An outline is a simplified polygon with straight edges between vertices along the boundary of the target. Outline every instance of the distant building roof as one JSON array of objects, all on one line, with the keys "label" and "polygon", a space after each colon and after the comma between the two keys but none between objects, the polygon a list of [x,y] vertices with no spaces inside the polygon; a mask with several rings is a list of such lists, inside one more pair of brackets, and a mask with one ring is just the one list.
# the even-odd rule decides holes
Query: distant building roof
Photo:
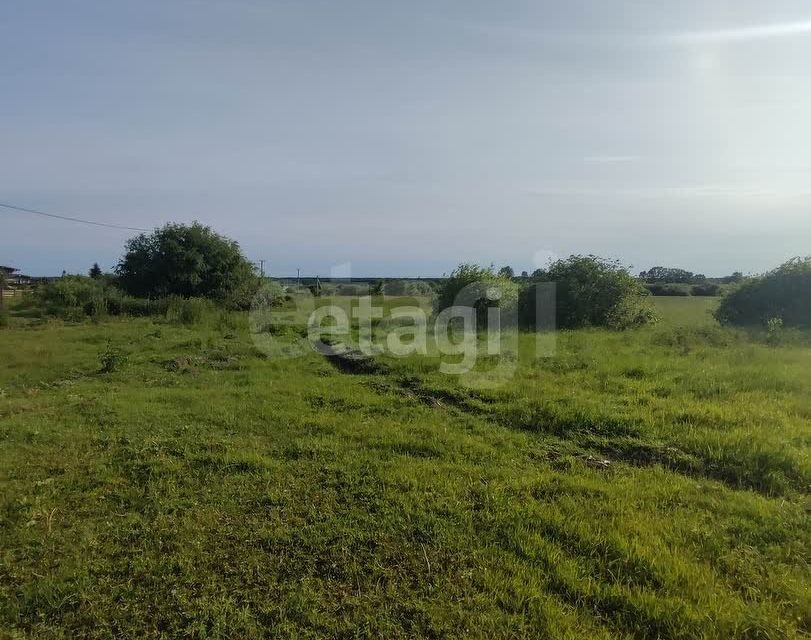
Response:
[{"label": "distant building roof", "polygon": [[18,271],[18,269],[13,267],[5,266],[0,265],[0,271],[2,271],[8,274],[14,273],[14,272]]}]

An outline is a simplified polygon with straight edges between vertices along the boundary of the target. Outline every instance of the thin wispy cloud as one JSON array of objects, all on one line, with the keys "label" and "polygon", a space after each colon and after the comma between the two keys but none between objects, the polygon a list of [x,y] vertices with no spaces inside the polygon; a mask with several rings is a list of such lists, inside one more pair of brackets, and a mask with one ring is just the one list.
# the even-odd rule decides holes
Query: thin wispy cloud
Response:
[{"label": "thin wispy cloud", "polygon": [[741,26],[709,30],[693,30],[653,33],[643,35],[624,32],[586,31],[565,31],[528,27],[521,25],[494,25],[472,24],[466,25],[467,29],[491,37],[508,39],[513,42],[543,42],[565,45],[609,47],[613,48],[675,46],[683,46],[707,44],[742,43],[750,41],[783,38],[811,34],[811,20]]},{"label": "thin wispy cloud", "polygon": [[754,40],[779,38],[802,35],[811,33],[811,20],[740,27],[715,30],[699,31],[689,31],[659,36],[660,41],[665,44],[683,45],[698,44],[708,44],[742,42]]},{"label": "thin wispy cloud", "polygon": [[696,185],[688,185],[606,188],[582,186],[557,186],[553,185],[528,188],[527,193],[539,196],[601,198],[610,197],[668,199],[675,198],[697,199],[706,198],[800,198],[811,197],[811,190],[803,188],[783,188],[778,186],[722,184],[700,184]]}]

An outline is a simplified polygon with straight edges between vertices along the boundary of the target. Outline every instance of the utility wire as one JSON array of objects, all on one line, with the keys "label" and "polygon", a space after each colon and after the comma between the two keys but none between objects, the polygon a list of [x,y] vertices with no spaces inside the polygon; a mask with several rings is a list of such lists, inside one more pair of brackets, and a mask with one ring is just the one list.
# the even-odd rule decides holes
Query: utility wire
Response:
[{"label": "utility wire", "polygon": [[126,230],[148,232],[149,229],[134,227],[113,224],[93,221],[69,216],[55,214],[26,208],[0,202],[0,207],[22,212],[24,212],[52,218],[92,225],[96,226]]}]

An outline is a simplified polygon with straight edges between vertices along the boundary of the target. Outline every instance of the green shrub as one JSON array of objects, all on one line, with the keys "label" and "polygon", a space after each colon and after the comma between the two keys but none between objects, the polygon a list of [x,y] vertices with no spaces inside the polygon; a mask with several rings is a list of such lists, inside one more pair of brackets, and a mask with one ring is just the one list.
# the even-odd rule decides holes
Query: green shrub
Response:
[{"label": "green shrub", "polygon": [[[229,288],[214,295],[205,297],[215,301],[227,309],[232,310],[250,310],[253,298],[260,286],[259,280],[251,277],[245,276],[237,283],[233,283]],[[284,288],[276,283],[284,292]]]},{"label": "green shrub", "polygon": [[112,373],[121,367],[127,360],[127,355],[119,349],[113,347],[108,343],[106,350],[99,356],[99,362],[100,364],[99,373]]},{"label": "green shrub", "polygon": [[75,313],[77,309],[86,315],[86,310],[91,311],[102,305],[105,297],[105,286],[101,281],[85,276],[64,276],[64,277],[48,282],[38,288],[35,293],[37,303],[48,313],[55,315],[61,315]]},{"label": "green shrub", "polygon": [[690,292],[694,296],[705,296],[712,297],[720,295],[721,289],[720,285],[711,283],[705,283],[692,286]]},{"label": "green shrub", "polygon": [[391,296],[403,296],[408,295],[408,282],[404,280],[387,280],[382,283],[380,287],[380,293]]},{"label": "green shrub", "polygon": [[9,326],[10,322],[10,314],[6,308],[0,308],[0,328],[5,328]]},{"label": "green shrub", "polygon": [[167,298],[151,300],[144,298],[134,298],[123,293],[106,278],[92,278],[85,276],[66,276],[44,284],[37,288],[30,300],[31,305],[48,315],[53,315],[73,321],[80,321],[85,317],[101,318],[109,314],[113,316],[126,315],[136,317],[165,314],[168,307]]},{"label": "green shrub", "polygon": [[768,344],[775,346],[781,344],[782,341],[785,334],[784,323],[782,318],[776,317],[768,320],[766,326],[767,332],[766,339]]},{"label": "green shrub", "polygon": [[[556,290],[555,317],[558,328],[605,327],[624,329],[645,324],[655,319],[652,309],[645,303],[646,292],[639,282],[620,263],[593,256],[573,255],[566,259],[555,262],[545,271],[537,274],[536,283],[550,282],[555,284]],[[519,314],[522,326],[536,327],[536,309],[538,288],[531,284],[522,290]]]},{"label": "green shrub", "polygon": [[645,287],[651,295],[656,296],[684,297],[689,296],[700,296],[709,297],[721,295],[721,286],[715,283],[707,282],[692,285],[675,282],[671,283],[662,283],[646,284]]},{"label": "green shrub", "polygon": [[80,321],[86,317],[99,319],[109,315],[118,315],[122,313],[123,294],[105,278],[94,279],[87,276],[76,275],[63,277],[44,284],[37,288],[28,302],[45,314],[57,316],[70,321]]},{"label": "green shrub", "polygon": [[255,293],[252,300],[251,308],[256,309],[263,309],[282,306],[286,300],[287,296],[285,289],[278,281],[266,279]]},{"label": "green shrub", "polygon": [[471,264],[462,264],[455,270],[440,284],[435,301],[435,311],[441,311],[455,305],[474,307],[477,327],[481,329],[487,326],[488,308],[497,307],[503,311],[501,321],[504,326],[515,321],[520,287],[508,278],[502,277],[495,273],[492,267],[486,268]]},{"label": "green shrub", "polygon": [[685,286],[675,283],[671,284],[648,284],[644,286],[650,294],[654,296],[669,296],[673,297],[682,296],[686,297],[690,295],[690,291]]},{"label": "green shrub", "polygon": [[748,280],[723,298],[715,316],[723,324],[745,326],[765,325],[774,319],[780,319],[784,327],[811,328],[811,257],[793,259],[761,277]]},{"label": "green shrub", "polygon": [[335,288],[335,294],[342,296],[351,296],[356,297],[366,295],[368,296],[369,288],[363,285],[347,284],[337,284]]},{"label": "green shrub", "polygon": [[429,283],[424,281],[408,280],[388,280],[382,286],[382,293],[391,296],[431,296],[434,292]]},{"label": "green shrub", "polygon": [[155,315],[164,315],[168,307],[168,303],[167,299],[161,299],[153,300],[142,298],[136,298],[126,295],[122,295],[118,301],[119,307],[119,312],[113,315],[125,315],[133,317],[143,317]]}]

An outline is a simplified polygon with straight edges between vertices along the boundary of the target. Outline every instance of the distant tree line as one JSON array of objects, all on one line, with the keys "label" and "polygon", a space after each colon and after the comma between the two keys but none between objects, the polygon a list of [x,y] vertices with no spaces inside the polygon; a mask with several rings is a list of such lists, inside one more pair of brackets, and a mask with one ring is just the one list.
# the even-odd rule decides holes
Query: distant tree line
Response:
[{"label": "distant tree line", "polygon": [[670,297],[687,296],[706,296],[710,297],[722,295],[723,290],[722,285],[711,282],[691,285],[679,283],[653,284],[645,284],[645,287],[650,294],[654,296],[666,296]]},{"label": "distant tree line", "polygon": [[743,281],[744,277],[741,272],[735,272],[731,275],[720,278],[709,278],[703,274],[698,274],[679,268],[656,266],[639,274],[639,278],[645,282],[651,284],[667,283],[674,284],[701,284],[709,282],[720,284],[731,284]]},{"label": "distant tree line", "polygon": [[[372,287],[371,294],[396,295],[434,295],[438,312],[468,299],[482,327],[487,324],[490,307],[500,307],[508,321],[529,328],[538,326],[538,296],[545,288],[538,285],[553,284],[556,292],[555,321],[559,328],[601,326],[622,329],[646,324],[656,318],[646,299],[653,295],[719,295],[722,285],[729,286],[715,315],[721,323],[738,325],[772,323],[788,326],[811,327],[811,258],[797,258],[762,276],[746,278],[738,272],[724,278],[708,278],[679,268],[654,267],[635,278],[623,264],[591,255],[574,255],[518,277],[509,265],[498,269],[463,263],[446,278],[434,282],[382,280]],[[235,242],[195,222],[191,225],[173,224],[134,237],[126,243],[125,252],[113,273],[105,274],[96,262],[86,276],[68,276],[45,284],[36,291],[37,300],[50,312],[68,309],[71,313],[148,315],[178,306],[192,313],[210,303],[226,309],[249,309],[263,282]],[[330,294],[364,295],[369,289],[341,282],[328,288]],[[266,279],[263,290],[274,304],[284,300],[285,290],[276,282],[271,287]],[[200,301],[183,306],[182,300]]]},{"label": "distant tree line", "polygon": [[[656,296],[720,296],[723,292],[725,286],[743,281],[744,277],[742,273],[736,272],[728,276],[717,278],[709,278],[703,274],[697,274],[687,270],[679,268],[656,266],[639,274],[639,279],[650,294]],[[516,276],[514,269],[509,266],[503,266],[495,273],[501,278],[510,279],[518,283],[532,281],[537,281],[544,276],[546,270],[542,268],[535,269],[531,274],[526,271],[522,271],[520,276]]]},{"label": "distant tree line", "polygon": [[720,278],[709,278],[703,274],[696,274],[687,270],[679,268],[656,266],[639,274],[639,279],[644,282],[647,289],[653,296],[717,296],[722,294],[724,286],[742,282],[744,278],[742,273],[736,272],[728,276]]}]

